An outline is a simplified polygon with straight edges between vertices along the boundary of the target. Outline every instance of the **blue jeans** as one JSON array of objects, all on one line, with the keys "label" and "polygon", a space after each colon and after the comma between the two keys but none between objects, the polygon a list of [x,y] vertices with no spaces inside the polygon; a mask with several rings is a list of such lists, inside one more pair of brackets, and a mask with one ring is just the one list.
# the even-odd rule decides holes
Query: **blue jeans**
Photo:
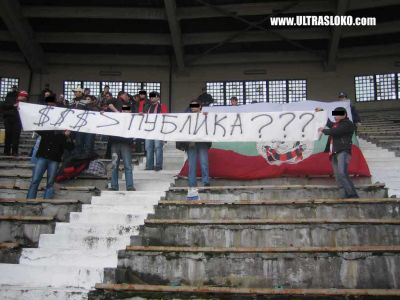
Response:
[{"label": "blue jeans", "polygon": [[27,195],[27,199],[34,199],[37,197],[37,193],[39,186],[44,174],[47,169],[47,183],[43,199],[51,199],[54,195],[54,184],[57,171],[59,163],[56,161],[51,160],[39,157],[35,165],[33,173],[32,181],[30,185],[29,190]]},{"label": "blue jeans", "polygon": [[128,190],[134,188],[133,179],[132,157],[131,154],[131,145],[126,143],[112,143],[111,146],[112,171],[111,182],[111,188],[114,190],[119,190],[118,178],[118,174],[120,159],[122,158],[124,165],[125,172],[126,188]]},{"label": "blue jeans", "polygon": [[[148,170],[152,170],[155,168],[162,169],[163,163],[163,141],[157,140],[145,140],[146,158],[146,169]],[[154,154],[156,163],[154,166]]]},{"label": "blue jeans", "polygon": [[81,132],[76,132],[75,137],[75,147],[74,152],[80,154],[84,153],[88,154],[93,152],[95,140],[95,135],[93,134]]},{"label": "blue jeans", "polygon": [[351,179],[348,173],[348,166],[350,162],[351,158],[351,154],[345,151],[340,152],[332,155],[332,161],[331,161],[336,182],[339,188],[340,192],[340,197],[343,198],[358,196],[357,192]]},{"label": "blue jeans", "polygon": [[188,154],[189,174],[188,178],[189,180],[189,187],[193,187],[197,186],[197,180],[196,176],[197,168],[197,158],[199,158],[200,162],[202,181],[203,184],[208,184],[209,182],[208,156],[208,146],[202,143],[195,143],[195,145],[188,148],[187,153]]}]

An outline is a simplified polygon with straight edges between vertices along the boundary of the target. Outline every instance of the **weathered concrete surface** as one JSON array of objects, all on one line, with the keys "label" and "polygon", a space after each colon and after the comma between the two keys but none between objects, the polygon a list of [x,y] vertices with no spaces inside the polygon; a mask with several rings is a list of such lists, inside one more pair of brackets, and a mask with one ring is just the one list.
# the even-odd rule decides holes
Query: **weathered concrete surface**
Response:
[{"label": "weathered concrete surface", "polygon": [[[118,283],[130,283],[133,275],[148,284],[160,284],[169,285],[173,284],[197,286],[207,285],[212,286],[256,287],[271,288],[275,287],[290,288],[358,288],[400,288],[400,253],[354,253],[235,253],[213,253],[201,252],[197,253],[167,252],[120,251],[119,256],[117,274]],[[316,274],[323,274],[323,276],[316,276]]]},{"label": "weathered concrete surface", "polygon": [[33,222],[19,221],[12,221],[0,220],[0,242],[16,242],[27,247],[36,247],[39,240],[40,234],[49,233],[53,233],[55,226],[55,221],[37,221]]},{"label": "weathered concrete surface", "polygon": [[[92,196],[100,194],[98,190],[87,191],[61,190],[56,190],[55,194],[54,199],[71,199],[78,200],[83,203],[89,203]],[[26,189],[3,188],[2,188],[0,191],[0,198],[9,198],[13,199],[18,198],[26,198],[28,190]],[[44,197],[43,196],[44,191],[38,191],[38,198]]]},{"label": "weathered concrete surface", "polygon": [[8,215],[41,216],[46,216],[54,218],[57,221],[64,222],[68,220],[70,212],[76,212],[81,210],[81,205],[78,201],[66,203],[53,201],[51,203],[47,202],[36,202],[32,201],[22,202],[6,202],[0,201],[0,215]]},{"label": "weathered concrete surface", "polygon": [[[337,186],[336,182],[334,178],[329,176],[323,176],[319,177],[288,177],[272,178],[255,180],[245,181],[233,180],[221,179],[217,178],[217,179],[212,178],[210,181],[211,186],[232,186],[255,185],[289,185],[293,184],[295,185],[299,184],[308,185],[328,185]],[[370,177],[355,177],[351,179],[353,180],[354,184],[358,185],[369,184],[373,183]],[[175,179],[174,185],[177,187],[188,187],[188,179],[184,177],[179,177]],[[198,185],[201,186],[200,178],[198,178]]]},{"label": "weathered concrete surface", "polygon": [[173,245],[177,246],[240,247],[270,247],[293,246],[339,246],[362,245],[400,245],[400,225],[377,225],[327,224],[261,225],[223,225],[201,224],[197,225],[167,224],[153,224],[143,226],[140,231],[140,235],[131,237],[131,245],[162,245],[166,246]]},{"label": "weathered concrete surface", "polygon": [[21,255],[21,253],[22,249],[19,247],[15,247],[11,248],[7,248],[1,249],[0,247],[0,263],[17,264]]},{"label": "weathered concrete surface", "polygon": [[170,204],[166,201],[156,207],[154,215],[149,216],[150,219],[207,219],[212,220],[229,219],[233,219],[294,218],[317,218],[336,219],[359,218],[400,218],[400,201],[395,199],[387,199],[387,203],[383,202],[373,203],[355,203],[345,200],[340,203],[315,203],[287,204],[283,205],[279,204],[268,204],[240,203],[224,204],[226,203],[214,204]]},{"label": "weathered concrete surface", "polygon": [[[206,191],[202,189],[198,191],[201,200],[213,200],[217,201],[232,200],[252,200],[275,199],[324,199],[328,198],[332,199],[340,197],[338,188],[329,186],[324,187],[312,186],[285,186],[270,188],[266,186],[265,188],[255,187],[253,189],[249,188],[244,189],[236,188],[229,189],[227,188],[214,189]],[[361,198],[382,198],[387,197],[387,189],[378,186],[370,185],[372,186],[360,187],[356,187],[358,193]],[[166,195],[166,200],[185,200],[188,192],[184,190],[169,190]]]}]

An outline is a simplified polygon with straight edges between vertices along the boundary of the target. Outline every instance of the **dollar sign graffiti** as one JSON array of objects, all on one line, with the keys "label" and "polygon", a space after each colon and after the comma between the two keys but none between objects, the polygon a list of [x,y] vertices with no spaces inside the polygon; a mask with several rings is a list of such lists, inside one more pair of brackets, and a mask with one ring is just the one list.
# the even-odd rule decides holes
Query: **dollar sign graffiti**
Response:
[{"label": "dollar sign graffiti", "polygon": [[39,121],[36,123],[34,123],[35,125],[42,126],[47,123],[50,119],[50,117],[48,115],[49,111],[54,108],[50,106],[46,106],[46,107],[39,110],[40,116]]},{"label": "dollar sign graffiti", "polygon": [[95,114],[88,111],[85,111],[77,115],[77,116],[79,119],[75,125],[70,127],[76,131],[80,131],[80,130],[83,126],[87,125],[87,119],[89,115],[90,114],[94,115]]},{"label": "dollar sign graffiti", "polygon": [[60,118],[54,123],[50,125],[57,126],[61,126],[61,124],[62,124],[69,113],[72,112],[73,115],[74,113],[75,112],[71,109],[67,109],[61,113]]}]

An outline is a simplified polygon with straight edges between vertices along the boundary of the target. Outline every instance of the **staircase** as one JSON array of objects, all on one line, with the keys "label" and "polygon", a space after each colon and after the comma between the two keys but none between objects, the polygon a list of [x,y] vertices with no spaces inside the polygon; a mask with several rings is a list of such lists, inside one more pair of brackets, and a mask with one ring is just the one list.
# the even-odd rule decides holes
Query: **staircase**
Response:
[{"label": "staircase", "polygon": [[[25,199],[31,177],[32,167],[29,162],[29,158],[23,155],[19,157],[0,157],[0,167],[2,171],[0,177],[0,214],[0,299],[87,299],[87,295],[97,282],[103,282],[104,268],[117,267],[117,251],[129,244],[130,236],[137,233],[138,227],[153,209],[153,207],[165,193],[183,160],[181,152],[180,165],[162,172],[144,171],[144,162],[133,169],[137,192],[99,192],[107,186],[108,177],[98,178],[83,175],[64,184],[58,186],[55,199],[43,199],[29,200]],[[111,160],[103,160],[109,170],[111,169]],[[30,137],[31,133],[23,133],[23,140]],[[176,157],[171,145],[166,147],[166,156],[170,148]],[[125,187],[123,179],[119,186]]]},{"label": "staircase", "polygon": [[336,198],[338,191],[333,180],[328,178],[312,179],[280,178],[255,183],[247,183],[218,186],[213,182],[211,187],[200,188],[200,201],[185,201],[187,189],[178,179],[176,186],[169,189],[164,200],[160,201],[153,214],[146,219],[138,234],[131,237],[130,245],[119,252],[118,268],[107,269],[104,279],[89,296],[90,300],[111,299],[347,299],[352,296],[365,297],[369,296],[388,299],[395,296],[400,297],[400,220],[400,201],[395,198],[387,198],[387,191],[384,185],[370,183],[366,178],[355,180],[360,199],[343,200]]}]

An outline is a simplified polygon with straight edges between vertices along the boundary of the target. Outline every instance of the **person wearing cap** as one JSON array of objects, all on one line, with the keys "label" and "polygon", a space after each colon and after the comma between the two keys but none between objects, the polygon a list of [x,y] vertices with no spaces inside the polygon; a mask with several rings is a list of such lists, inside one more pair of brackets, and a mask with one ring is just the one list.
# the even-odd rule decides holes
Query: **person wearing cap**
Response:
[{"label": "person wearing cap", "polygon": [[[122,158],[124,165],[126,185],[126,191],[135,191],[133,179],[132,154],[131,155],[133,139],[131,138],[126,138],[115,136],[109,136],[109,142],[111,146],[112,171],[111,182],[111,190],[119,191],[118,176],[120,160]],[[126,102],[119,105],[117,105],[119,112],[124,113],[131,113],[134,108],[132,108],[130,103]]]},{"label": "person wearing cap", "polygon": [[[356,127],[355,128],[356,132],[358,126],[361,126],[361,119],[355,107],[351,104],[350,104],[352,120]],[[339,100],[342,101],[346,101],[346,100],[351,102],[351,101],[348,97],[347,93],[345,92],[339,92],[338,97]]]},{"label": "person wearing cap", "polygon": [[[159,140],[151,140],[145,139],[146,159],[146,170],[153,170],[158,171],[162,170],[163,164],[163,141]],[[150,104],[144,112],[148,114],[153,114],[168,113],[167,108],[165,104],[160,103],[160,94],[154,91],[149,94],[150,98]],[[155,165],[154,162],[154,155],[155,157]]]},{"label": "person wearing cap", "polygon": [[11,97],[7,97],[3,105],[3,113],[5,129],[5,136],[4,155],[8,156],[11,154],[14,156],[18,156],[19,148],[19,143],[22,126],[20,118],[18,111],[18,102],[27,102],[29,95],[26,91],[19,91],[16,98]]},{"label": "person wearing cap", "polygon": [[84,90],[79,86],[72,90],[74,94],[73,103],[72,101],[71,108],[76,108],[78,104],[84,97]]},{"label": "person wearing cap", "polygon": [[138,112],[143,112],[147,111],[148,107],[151,104],[149,99],[147,97],[147,91],[143,90],[142,90],[140,91],[139,92],[139,99],[138,108]]},{"label": "person wearing cap", "polygon": [[[45,172],[47,171],[47,182],[43,198],[50,199],[54,197],[54,184],[59,164],[63,155],[65,149],[73,149],[73,144],[70,138],[70,130],[58,130],[54,131],[48,130],[50,131],[37,131],[41,138],[39,146],[36,154],[37,160],[33,172],[32,180],[27,195],[27,199],[36,199],[39,186]],[[45,98],[45,101],[48,106],[56,106],[57,102],[55,95],[51,95]]]},{"label": "person wearing cap", "polygon": [[352,138],[355,129],[353,122],[348,117],[346,109],[343,107],[337,107],[332,113],[335,119],[335,123],[328,119],[327,125],[327,129],[323,128],[319,128],[319,132],[329,136],[325,152],[329,152],[329,156],[331,161],[335,179],[340,191],[340,198],[359,198],[358,194],[348,172],[348,168],[351,160]]}]

